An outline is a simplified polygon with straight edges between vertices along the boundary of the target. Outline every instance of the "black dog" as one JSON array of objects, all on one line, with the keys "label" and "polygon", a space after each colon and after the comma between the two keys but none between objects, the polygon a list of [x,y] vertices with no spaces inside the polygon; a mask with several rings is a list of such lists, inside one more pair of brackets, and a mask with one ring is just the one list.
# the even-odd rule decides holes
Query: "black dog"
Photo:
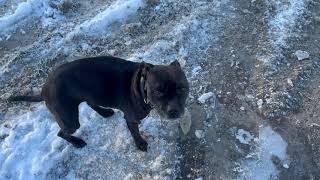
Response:
[{"label": "black dog", "polygon": [[188,82],[177,60],[167,66],[163,65],[154,65],[146,63],[137,63],[113,57],[95,57],[78,60],[62,65],[50,74],[42,89],[41,95],[37,96],[18,96],[9,98],[9,101],[27,101],[38,102],[44,100],[47,107],[55,117],[61,129],[57,135],[79,148],[83,147],[87,144],[81,139],[71,135],[80,127],[78,115],[78,105],[85,101],[93,109],[103,117],[113,116],[114,112],[110,107],[122,110],[130,131],[138,148],[143,151],[147,151],[147,142],[141,137],[138,126],[143,118],[145,118],[153,107],[158,111],[161,116],[171,119],[180,117],[184,112],[185,103],[189,91]]}]

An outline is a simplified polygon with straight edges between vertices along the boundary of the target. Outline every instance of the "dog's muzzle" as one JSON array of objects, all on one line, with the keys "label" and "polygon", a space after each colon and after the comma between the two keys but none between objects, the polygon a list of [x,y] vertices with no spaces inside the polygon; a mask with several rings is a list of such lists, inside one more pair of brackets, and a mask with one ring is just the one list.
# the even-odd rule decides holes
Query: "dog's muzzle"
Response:
[{"label": "dog's muzzle", "polygon": [[168,109],[167,115],[169,119],[175,119],[180,117],[182,113],[179,111],[175,109],[170,109],[169,111]]}]

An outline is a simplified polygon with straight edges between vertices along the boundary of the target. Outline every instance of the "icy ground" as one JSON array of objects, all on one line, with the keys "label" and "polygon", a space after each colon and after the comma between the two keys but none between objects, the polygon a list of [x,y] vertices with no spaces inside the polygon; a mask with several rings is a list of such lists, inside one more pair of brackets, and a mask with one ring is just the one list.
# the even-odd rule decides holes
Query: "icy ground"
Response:
[{"label": "icy ground", "polygon": [[[320,3],[316,0],[240,0],[234,1],[224,0],[60,0],[0,0],[0,179],[253,179],[320,179],[320,122],[319,118],[320,56],[319,46],[320,36]],[[156,64],[167,64],[176,59],[181,63],[190,83],[191,90],[187,108],[191,118],[191,127],[185,122],[187,129],[180,130],[178,121],[167,121],[159,118],[156,112],[152,112],[141,124],[142,135],[147,139],[150,148],[147,153],[140,152],[135,147],[120,110],[111,118],[102,118],[84,103],[80,105],[80,116],[81,128],[75,133],[89,144],[83,149],[76,149],[56,136],[59,128],[43,103],[9,103],[4,100],[11,95],[20,94],[37,94],[50,71],[59,65],[80,58],[100,55],[112,55],[138,62],[144,61]]]}]

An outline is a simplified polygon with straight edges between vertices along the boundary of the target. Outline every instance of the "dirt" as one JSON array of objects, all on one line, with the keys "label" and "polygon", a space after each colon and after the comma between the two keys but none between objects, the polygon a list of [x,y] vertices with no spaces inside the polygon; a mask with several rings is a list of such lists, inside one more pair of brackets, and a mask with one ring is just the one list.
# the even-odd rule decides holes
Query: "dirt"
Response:
[{"label": "dirt", "polygon": [[[59,35],[52,35],[42,30],[36,30],[30,38],[19,34],[13,35],[11,39],[0,43],[1,66],[8,64],[9,70],[0,79],[2,102],[0,106],[0,120],[5,114],[19,110],[27,111],[30,104],[19,104],[19,106],[7,103],[3,99],[12,94],[38,92],[49,71],[58,65],[82,56],[109,55],[119,56],[124,58],[133,56],[142,61],[142,57],[135,53],[149,51],[156,42],[164,41],[173,44],[171,48],[151,51],[150,59],[158,59],[159,64],[167,63],[174,59],[186,60],[185,70],[191,87],[190,97],[188,101],[188,108],[191,114],[192,126],[187,136],[179,130],[180,137],[177,137],[180,160],[177,170],[177,179],[237,179],[241,171],[237,170],[241,161],[249,154],[257,150],[256,144],[242,144],[235,138],[236,129],[243,129],[258,137],[260,125],[267,123],[288,143],[287,152],[290,161],[288,169],[283,167],[277,157],[272,158],[279,172],[277,179],[320,179],[320,122],[319,118],[320,82],[320,3],[315,0],[306,1],[306,9],[286,40],[286,45],[274,47],[268,33],[269,26],[268,22],[270,18],[274,17],[276,6],[264,1],[207,1],[205,6],[191,1],[183,0],[178,3],[172,2],[148,1],[148,5],[138,11],[138,15],[131,19],[124,25],[113,24],[111,28],[120,30],[103,37],[83,37],[87,43],[96,44],[95,48],[87,51],[81,49],[80,44],[71,55],[67,55],[58,50],[54,50],[46,57],[34,55],[43,50],[46,40]],[[179,23],[183,24],[186,18],[212,23],[200,25],[195,23],[181,33],[183,38],[170,34]],[[212,91],[215,95],[203,104],[196,100],[201,94]],[[298,50],[307,51],[310,55],[309,59],[298,61],[294,54]],[[261,54],[272,58],[267,64],[259,59]],[[195,135],[196,130],[204,131],[204,137],[200,138]],[[181,48],[189,49],[186,56],[179,54]],[[198,66],[202,67],[198,74],[194,75],[192,71]],[[76,19],[76,12],[68,12],[70,17]],[[83,12],[88,9],[81,5],[79,11]],[[40,58],[39,61],[28,61],[32,58]],[[99,7],[100,2],[93,3],[95,7]],[[155,11],[156,5],[161,10]],[[33,27],[25,32],[32,32]],[[38,40],[37,36],[43,37]]]}]

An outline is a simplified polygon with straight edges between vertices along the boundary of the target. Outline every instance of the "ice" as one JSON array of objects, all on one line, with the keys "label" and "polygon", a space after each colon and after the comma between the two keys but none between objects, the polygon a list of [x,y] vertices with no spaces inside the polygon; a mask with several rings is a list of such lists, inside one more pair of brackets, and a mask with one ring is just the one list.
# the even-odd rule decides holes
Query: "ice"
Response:
[{"label": "ice", "polygon": [[207,92],[209,93],[205,93],[201,95],[198,99],[199,102],[203,104],[210,98],[214,96],[213,92]]},{"label": "ice", "polygon": [[237,133],[236,134],[236,140],[237,138],[240,142],[241,143],[246,144],[250,144],[254,138],[250,133],[251,132],[246,131],[242,129],[238,129]]},{"label": "ice", "polygon": [[298,60],[302,60],[310,58],[309,57],[309,53],[305,51],[299,50],[298,50],[293,54],[295,54],[298,59]]},{"label": "ice", "polygon": [[244,179],[253,180],[257,179],[262,180],[269,180],[272,176],[274,180],[279,173],[271,159],[273,155],[279,157],[280,160],[286,162],[288,159],[286,152],[287,144],[282,138],[279,134],[272,130],[271,126],[261,126],[259,134],[258,145],[256,155],[257,157],[253,159],[244,160],[241,165],[242,173],[239,179]]}]

